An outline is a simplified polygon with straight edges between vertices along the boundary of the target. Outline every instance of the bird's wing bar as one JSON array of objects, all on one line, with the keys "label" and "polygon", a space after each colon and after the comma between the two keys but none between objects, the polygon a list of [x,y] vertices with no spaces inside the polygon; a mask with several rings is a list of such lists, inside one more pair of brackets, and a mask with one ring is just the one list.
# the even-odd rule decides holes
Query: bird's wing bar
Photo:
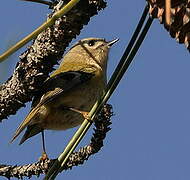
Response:
[{"label": "bird's wing bar", "polygon": [[71,89],[81,84],[90,80],[94,74],[80,71],[67,71],[69,72],[64,72],[52,77],[45,82],[43,88],[44,86],[45,91],[44,95],[41,97],[40,101],[35,108],[37,108],[50,102],[57,97]]}]

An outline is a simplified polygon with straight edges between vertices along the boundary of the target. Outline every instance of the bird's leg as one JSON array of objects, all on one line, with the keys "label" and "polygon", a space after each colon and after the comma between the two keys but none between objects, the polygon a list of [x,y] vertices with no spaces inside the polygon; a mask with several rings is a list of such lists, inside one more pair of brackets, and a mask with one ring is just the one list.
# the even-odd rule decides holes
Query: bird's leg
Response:
[{"label": "bird's leg", "polygon": [[83,117],[89,121],[91,121],[91,117],[90,119],[88,115],[89,113],[90,112],[83,111],[73,108],[68,108],[71,110],[78,113],[82,114]]},{"label": "bird's leg", "polygon": [[44,130],[41,131],[42,139],[42,148],[43,152],[42,150],[42,156],[38,159],[42,161],[43,161],[49,158],[48,157],[48,156],[46,152],[45,143]]}]

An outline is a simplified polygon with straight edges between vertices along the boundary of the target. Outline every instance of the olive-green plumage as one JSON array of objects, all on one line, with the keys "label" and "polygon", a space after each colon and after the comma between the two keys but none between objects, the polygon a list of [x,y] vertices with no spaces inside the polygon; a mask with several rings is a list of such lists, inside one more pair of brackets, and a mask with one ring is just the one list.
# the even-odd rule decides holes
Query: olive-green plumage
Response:
[{"label": "olive-green plumage", "polygon": [[70,49],[64,57],[62,62],[57,70],[46,80],[42,86],[42,91],[41,95],[34,97],[31,110],[27,116],[21,124],[16,131],[12,141],[27,127],[27,129],[24,135],[21,140],[20,145],[27,139],[39,133],[44,129],[59,130],[64,130],[70,128],[75,127],[82,123],[84,119],[81,113],[76,112],[73,109],[83,112],[89,112],[93,105],[104,90],[106,85],[106,75],[108,55],[109,49],[118,39],[108,42],[103,39],[97,38],[88,38],[79,41]]}]

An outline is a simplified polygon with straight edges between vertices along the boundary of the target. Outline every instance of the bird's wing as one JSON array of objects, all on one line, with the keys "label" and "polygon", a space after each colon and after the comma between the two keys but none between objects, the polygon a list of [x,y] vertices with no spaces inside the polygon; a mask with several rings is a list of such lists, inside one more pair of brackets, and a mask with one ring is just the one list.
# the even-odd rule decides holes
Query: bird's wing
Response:
[{"label": "bird's wing", "polygon": [[42,93],[36,99],[35,97],[32,105],[33,107],[28,115],[23,121],[17,129],[11,141],[12,143],[16,138],[25,128],[25,127],[29,125],[31,121],[35,116],[35,119],[38,115],[39,108],[43,105],[45,105],[53,100],[67,92],[73,88],[82,84],[90,80],[94,74],[92,73],[88,73],[80,71],[67,71],[69,72],[64,72],[51,77],[47,80],[44,83],[42,87]]}]

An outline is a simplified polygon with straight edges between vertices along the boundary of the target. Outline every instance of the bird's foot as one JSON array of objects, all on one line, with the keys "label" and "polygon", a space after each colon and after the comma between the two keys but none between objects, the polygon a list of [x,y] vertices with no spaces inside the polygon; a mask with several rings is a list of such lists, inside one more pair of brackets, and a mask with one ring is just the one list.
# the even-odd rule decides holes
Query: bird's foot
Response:
[{"label": "bird's foot", "polygon": [[91,119],[88,114],[89,114],[89,112],[78,110],[74,108],[68,108],[73,111],[81,114],[84,118],[85,119],[89,121],[90,123]]},{"label": "bird's foot", "polygon": [[49,159],[47,153],[45,152],[44,151],[39,159],[39,161],[44,161]]}]

